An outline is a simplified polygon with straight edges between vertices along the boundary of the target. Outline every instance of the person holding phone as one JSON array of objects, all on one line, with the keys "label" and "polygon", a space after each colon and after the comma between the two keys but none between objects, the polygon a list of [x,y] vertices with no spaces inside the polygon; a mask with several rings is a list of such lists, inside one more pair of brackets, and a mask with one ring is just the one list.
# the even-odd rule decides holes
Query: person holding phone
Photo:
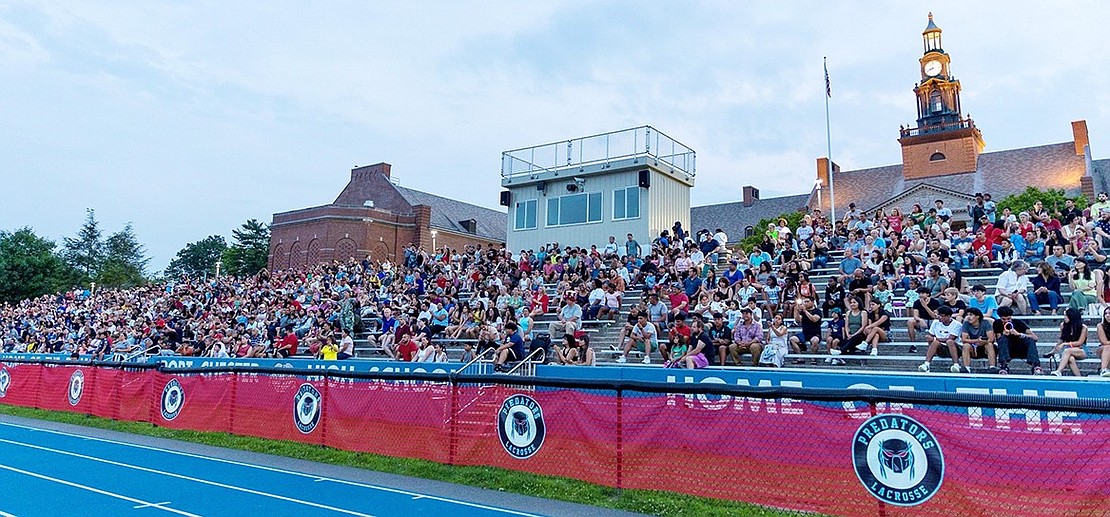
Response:
[{"label": "person holding phone", "polygon": [[997,309],[999,318],[993,322],[993,326],[1000,357],[999,374],[1007,374],[1010,360],[1016,355],[1025,357],[1032,370],[1032,375],[1042,375],[1043,371],[1040,365],[1040,360],[1036,344],[1038,338],[1025,322],[1013,318],[1014,312],[1012,307],[1004,306]]}]

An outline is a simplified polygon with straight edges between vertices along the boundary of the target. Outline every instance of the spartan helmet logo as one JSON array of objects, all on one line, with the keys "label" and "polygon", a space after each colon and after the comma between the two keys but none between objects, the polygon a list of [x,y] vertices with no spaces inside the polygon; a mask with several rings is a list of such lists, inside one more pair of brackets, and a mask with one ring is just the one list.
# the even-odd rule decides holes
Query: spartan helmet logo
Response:
[{"label": "spartan helmet logo", "polygon": [[522,437],[527,436],[529,431],[529,425],[527,415],[521,411],[517,411],[512,414],[513,420],[513,429],[515,434]]},{"label": "spartan helmet logo", "polygon": [[887,469],[892,473],[900,474],[904,472],[909,474],[912,478],[914,474],[914,456],[909,443],[901,439],[888,439],[881,442],[879,451],[880,457],[880,473],[884,478],[888,477]]}]

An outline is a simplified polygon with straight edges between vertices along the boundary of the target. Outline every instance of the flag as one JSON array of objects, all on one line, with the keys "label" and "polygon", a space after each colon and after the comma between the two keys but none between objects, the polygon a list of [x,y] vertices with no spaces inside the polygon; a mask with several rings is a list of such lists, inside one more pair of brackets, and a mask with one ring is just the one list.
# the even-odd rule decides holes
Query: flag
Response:
[{"label": "flag", "polygon": [[825,77],[826,91],[827,97],[831,97],[831,85],[828,71],[827,66],[827,60],[824,64],[824,71]]}]

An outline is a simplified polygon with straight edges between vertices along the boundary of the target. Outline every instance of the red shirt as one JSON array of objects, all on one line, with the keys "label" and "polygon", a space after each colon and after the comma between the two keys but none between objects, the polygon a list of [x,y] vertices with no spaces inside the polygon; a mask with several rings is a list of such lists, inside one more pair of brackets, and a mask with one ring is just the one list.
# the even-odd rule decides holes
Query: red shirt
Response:
[{"label": "red shirt", "polygon": [[294,333],[290,332],[281,340],[282,347],[289,346],[288,351],[290,355],[296,355],[298,351],[299,341],[297,337]]},{"label": "red shirt", "polygon": [[688,312],[689,308],[688,305],[689,299],[684,292],[679,291],[679,292],[669,295],[669,300],[672,310],[679,308],[683,312]]},{"label": "red shirt", "polygon": [[403,361],[411,362],[418,351],[418,348],[415,342],[410,339],[406,339],[398,346],[398,353]]}]

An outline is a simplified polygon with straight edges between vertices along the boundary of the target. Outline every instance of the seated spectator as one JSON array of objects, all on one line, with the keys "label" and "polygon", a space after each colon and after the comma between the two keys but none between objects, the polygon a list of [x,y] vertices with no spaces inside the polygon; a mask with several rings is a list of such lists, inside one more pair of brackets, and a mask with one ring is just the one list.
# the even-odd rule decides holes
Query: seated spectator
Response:
[{"label": "seated spectator", "polygon": [[1013,262],[1009,269],[1000,275],[997,283],[995,296],[1000,307],[1017,307],[1016,312],[1022,314],[1028,312],[1028,294],[1030,286],[1026,273],[1028,269],[1027,265],[1022,259]]},{"label": "seated spectator", "polygon": [[1087,358],[1086,349],[1087,344],[1088,330],[1079,311],[1073,308],[1069,308],[1065,312],[1064,320],[1060,326],[1060,337],[1053,349],[1046,357],[1056,357],[1059,364],[1057,368],[1050,373],[1054,376],[1062,376],[1064,370],[1070,368],[1075,376],[1080,377],[1081,373],[1077,362]]},{"label": "seated spectator", "polygon": [[924,363],[917,368],[923,372],[929,372],[931,368],[931,362],[940,347],[944,347],[941,351],[946,351],[948,356],[953,359],[952,372],[957,373],[961,371],[957,358],[959,358],[958,347],[962,324],[953,319],[952,309],[942,305],[936,312],[938,318],[932,321],[925,339],[928,345]]},{"label": "seated spectator", "polygon": [[1013,356],[1024,356],[1034,375],[1043,375],[1036,343],[1038,338],[1025,322],[1013,318],[1014,312],[1010,306],[1003,306],[998,309],[998,319],[994,321],[993,328],[1000,359],[999,374],[1008,374],[1009,364]]},{"label": "seated spectator", "polygon": [[995,344],[996,338],[991,323],[984,319],[984,314],[978,309],[973,307],[968,309],[961,330],[960,338],[962,350],[962,373],[970,373],[970,362],[972,358],[986,358],[991,372],[997,372]]},{"label": "seated spectator", "polygon": [[[925,287],[919,287],[916,292],[919,298],[911,306],[909,318],[907,322],[908,339],[912,342],[916,340],[916,332],[919,330],[926,330],[931,328],[932,322],[937,319],[938,315],[937,311],[941,308],[940,302],[932,298],[929,289]],[[916,352],[916,346],[911,344],[910,349],[910,353]]]},{"label": "seated spectator", "polygon": [[764,336],[763,328],[759,321],[754,319],[752,311],[748,308],[741,309],[742,321],[733,329],[733,342],[729,347],[730,354],[735,365],[741,365],[740,358],[742,354],[750,353],[752,357],[751,361],[753,366],[758,366],[758,361],[763,348]]},{"label": "seated spectator", "polygon": [[1052,315],[1056,315],[1059,305],[1063,300],[1060,280],[1052,266],[1047,262],[1041,262],[1037,264],[1038,274],[1031,278],[1032,290],[1027,293],[1030,307],[1034,315],[1040,315],[1042,305],[1049,305]]},{"label": "seated spectator", "polygon": [[635,347],[639,347],[644,353],[643,364],[651,364],[650,356],[653,345],[658,348],[658,334],[657,327],[647,320],[647,315],[643,313],[639,313],[636,325],[632,328],[629,338],[622,351],[622,355],[617,360],[618,363],[626,363],[628,354]]},{"label": "seated spectator", "polygon": [[1103,303],[1101,289],[1103,272],[1099,270],[1090,270],[1087,261],[1078,258],[1075,262],[1073,269],[1069,275],[1069,281],[1072,291],[1069,302],[1069,307],[1085,312],[1091,303]]}]

